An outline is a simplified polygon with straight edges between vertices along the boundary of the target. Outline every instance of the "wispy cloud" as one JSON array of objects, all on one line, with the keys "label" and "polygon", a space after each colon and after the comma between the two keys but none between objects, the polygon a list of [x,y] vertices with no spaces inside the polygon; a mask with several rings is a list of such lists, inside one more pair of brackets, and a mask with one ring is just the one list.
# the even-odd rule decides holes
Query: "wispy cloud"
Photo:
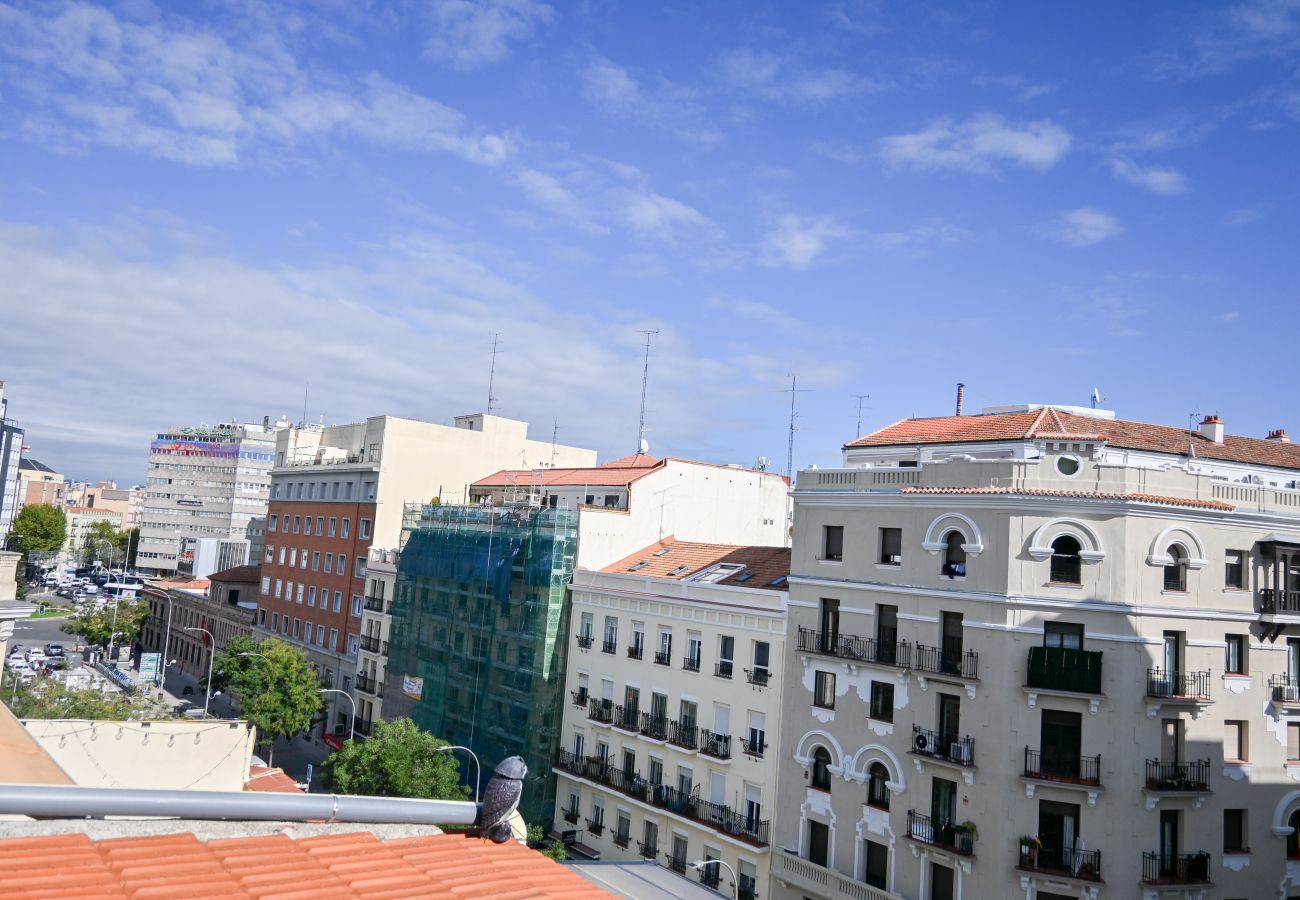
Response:
[{"label": "wispy cloud", "polygon": [[622,215],[627,224],[640,233],[668,243],[675,243],[683,232],[702,233],[709,236],[717,236],[719,230],[714,222],[694,208],[678,200],[661,195],[647,188],[628,189],[623,194]]},{"label": "wispy cloud", "polygon": [[1008,122],[999,115],[979,115],[963,122],[946,119],[937,120],[919,132],[885,137],[878,142],[878,154],[888,168],[921,171],[950,170],[981,174],[994,174],[1011,165],[1041,171],[1052,168],[1071,147],[1071,136],[1063,127],[1048,119],[1018,124]]},{"label": "wispy cloud", "polygon": [[798,269],[806,269],[824,257],[830,247],[851,237],[853,231],[832,216],[803,216],[795,214],[787,214],[780,217],[764,239],[760,261],[765,266]]},{"label": "wispy cloud", "polygon": [[652,85],[645,85],[626,68],[602,57],[596,57],[589,61],[580,72],[579,78],[583,96],[605,114],[645,125],[694,143],[709,145],[719,142],[723,135],[710,120],[696,90],[661,78]]},{"label": "wispy cloud", "polygon": [[470,70],[501,61],[509,54],[512,44],[529,38],[539,26],[551,23],[555,17],[554,8],[534,0],[432,0],[429,12],[435,31],[426,44],[426,54],[459,70]]},{"label": "wispy cloud", "polygon": [[1253,206],[1235,209],[1226,214],[1223,221],[1225,225],[1236,227],[1244,226],[1252,223],[1256,221],[1263,215],[1264,209],[1260,206]]},{"label": "wispy cloud", "polygon": [[1152,71],[1157,77],[1194,78],[1220,74],[1241,65],[1262,59],[1273,59],[1289,65],[1300,50],[1300,4],[1292,0],[1246,0],[1216,8],[1185,20],[1187,24],[1171,38],[1169,45],[1152,56]]},{"label": "wispy cloud", "polygon": [[928,256],[937,247],[957,245],[973,240],[974,236],[969,230],[941,220],[933,220],[904,229],[885,231],[876,233],[871,236],[871,242],[878,250],[899,253],[917,258]]},{"label": "wispy cloud", "polygon": [[978,76],[973,79],[972,83],[980,87],[994,87],[1004,89],[1012,93],[1019,101],[1026,102],[1054,93],[1057,89],[1056,85],[1046,82],[1036,82],[1021,76],[1010,75],[1006,76]]},{"label": "wispy cloud", "polygon": [[1124,157],[1115,157],[1110,160],[1108,164],[1113,177],[1130,184],[1141,187],[1153,193],[1165,195],[1177,195],[1186,193],[1189,189],[1186,177],[1176,169],[1154,165],[1144,166]]},{"label": "wispy cloud", "polygon": [[1072,246],[1081,247],[1097,244],[1117,236],[1123,232],[1123,227],[1115,216],[1090,207],[1082,207],[1061,214],[1043,230],[1056,241]]},{"label": "wispy cloud", "polygon": [[770,101],[809,105],[818,105],[843,98],[883,90],[883,85],[876,80],[842,68],[809,66],[788,55],[748,48],[732,50],[719,59],[720,79],[735,90]]},{"label": "wispy cloud", "polygon": [[848,142],[826,141],[817,141],[809,146],[810,151],[827,159],[844,164],[857,164],[863,162],[867,157],[867,151],[860,145]]},{"label": "wispy cloud", "polygon": [[714,296],[707,299],[705,304],[708,309],[720,311],[745,321],[770,327],[783,336],[804,335],[811,332],[808,324],[796,317],[768,303],[742,298],[719,296]]}]

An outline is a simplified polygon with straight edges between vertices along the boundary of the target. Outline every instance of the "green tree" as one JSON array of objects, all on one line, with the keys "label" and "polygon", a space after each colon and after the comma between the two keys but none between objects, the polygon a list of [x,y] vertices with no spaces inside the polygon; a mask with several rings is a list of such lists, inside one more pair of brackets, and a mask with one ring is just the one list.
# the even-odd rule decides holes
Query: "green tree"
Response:
[{"label": "green tree", "polygon": [[148,603],[142,600],[121,600],[102,609],[85,608],[60,626],[64,632],[79,636],[89,645],[107,646],[114,631],[117,636],[113,642],[115,646],[128,643],[138,638],[143,623],[149,616]]},{"label": "green tree", "polygon": [[131,719],[162,719],[172,715],[170,710],[145,696],[134,698],[119,692],[106,693],[93,689],[72,690],[62,683],[51,679],[38,679],[28,684],[19,684],[15,692],[11,674],[6,670],[7,681],[2,690],[4,701],[9,704],[15,716],[30,719],[45,719],[60,718],[120,721]]},{"label": "green tree", "polygon": [[562,841],[546,838],[545,830],[541,824],[533,824],[528,826],[527,839],[529,847],[536,850],[551,859],[558,861],[568,860],[568,853]]},{"label": "green tree", "polygon": [[61,549],[66,539],[67,531],[66,516],[62,510],[54,506],[30,505],[23,508],[14,519],[11,529],[11,537],[15,538],[19,548],[24,552],[52,552]]},{"label": "green tree", "polygon": [[136,527],[120,533],[125,536],[126,541],[125,545],[126,551],[126,570],[134,569],[139,550],[140,527]]},{"label": "green tree", "polygon": [[[108,521],[95,521],[87,530],[82,547],[83,559],[87,564],[97,559],[116,567],[120,567],[124,557],[128,532],[116,530]],[[112,547],[111,554],[108,547]]]},{"label": "green tree", "polygon": [[403,718],[390,722],[381,720],[375,723],[373,735],[364,742],[350,741],[326,760],[322,767],[322,774],[327,788],[338,793],[434,799],[464,799],[470,795],[469,788],[461,783],[456,759],[450,753],[438,751],[448,743],[418,729],[411,719]]},{"label": "green tree", "polygon": [[318,676],[306,656],[298,649],[273,637],[257,644],[245,636],[236,636],[213,662],[214,675],[209,690],[227,690],[238,699],[244,717],[255,725],[273,743],[276,738],[296,735],[309,727],[313,717],[323,706]]}]

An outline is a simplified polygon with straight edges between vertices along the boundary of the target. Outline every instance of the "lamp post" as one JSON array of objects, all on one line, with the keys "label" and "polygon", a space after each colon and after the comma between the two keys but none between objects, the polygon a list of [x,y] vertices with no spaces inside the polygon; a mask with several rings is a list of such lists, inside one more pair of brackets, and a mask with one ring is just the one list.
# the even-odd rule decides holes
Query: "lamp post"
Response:
[{"label": "lamp post", "polygon": [[205,689],[205,695],[204,718],[209,718],[209,706],[212,695],[212,677],[213,665],[215,657],[215,638],[211,632],[206,629],[195,626],[182,628],[185,631],[197,631],[202,632],[208,636],[209,642],[209,662],[207,683]]},{"label": "lamp post", "polygon": [[711,859],[709,860],[702,860],[689,863],[686,867],[694,871],[698,871],[709,865],[716,864],[726,868],[731,875],[733,880],[733,897],[738,896],[738,877],[736,871],[727,863],[719,859]]},{"label": "lamp post", "polygon": [[321,689],[319,693],[335,693],[340,694],[348,699],[351,705],[352,712],[349,724],[350,728],[350,732],[349,741],[355,741],[355,700],[349,693],[340,689],[326,688],[328,689]]},{"label": "lamp post", "polygon": [[95,541],[95,546],[102,544],[106,544],[109,549],[109,569],[112,570],[114,546],[110,540],[100,538]]},{"label": "lamp post", "polygon": [[481,769],[480,762],[477,756],[470,748],[460,745],[448,745],[437,748],[437,752],[448,752],[458,750],[468,753],[474,762],[476,770],[476,774],[474,787],[475,803],[479,804],[479,787],[481,780]]},{"label": "lamp post", "polygon": [[161,688],[165,688],[165,671],[170,664],[169,659],[170,637],[173,607],[173,601],[169,591],[163,588],[163,596],[167,603],[167,616],[163,654],[159,668],[157,685]]}]

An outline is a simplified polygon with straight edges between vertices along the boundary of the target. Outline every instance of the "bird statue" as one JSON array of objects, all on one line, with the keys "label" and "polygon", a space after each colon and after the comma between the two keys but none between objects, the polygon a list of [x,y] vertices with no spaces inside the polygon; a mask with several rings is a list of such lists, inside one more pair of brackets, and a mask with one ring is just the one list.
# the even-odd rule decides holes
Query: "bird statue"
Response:
[{"label": "bird statue", "polygon": [[512,832],[509,819],[518,806],[522,792],[524,779],[528,771],[524,760],[519,756],[512,756],[505,759],[494,768],[494,775],[485,788],[476,823],[480,834],[484,834],[496,843],[505,843],[511,838]]}]

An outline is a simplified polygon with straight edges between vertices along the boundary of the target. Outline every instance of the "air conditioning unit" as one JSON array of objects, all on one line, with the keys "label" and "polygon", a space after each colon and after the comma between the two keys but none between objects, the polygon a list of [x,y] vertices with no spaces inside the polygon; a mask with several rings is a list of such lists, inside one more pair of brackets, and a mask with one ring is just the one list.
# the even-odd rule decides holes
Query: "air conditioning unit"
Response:
[{"label": "air conditioning unit", "polygon": [[333,726],[332,733],[336,736],[341,736],[348,733],[347,723],[338,723]]},{"label": "air conditioning unit", "polygon": [[929,738],[926,734],[918,732],[914,736],[913,746],[915,750],[922,752],[928,752],[930,743]]}]

